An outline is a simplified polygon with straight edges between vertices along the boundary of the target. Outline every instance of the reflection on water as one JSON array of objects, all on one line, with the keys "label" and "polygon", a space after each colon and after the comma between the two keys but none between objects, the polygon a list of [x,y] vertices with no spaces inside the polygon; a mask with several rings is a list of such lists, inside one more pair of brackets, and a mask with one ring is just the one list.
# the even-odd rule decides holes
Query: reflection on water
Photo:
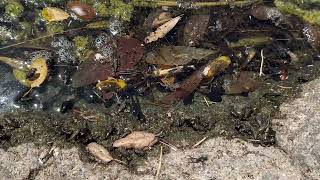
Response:
[{"label": "reflection on water", "polygon": [[12,74],[11,70],[12,69],[7,66],[2,64],[0,64],[0,113],[11,111],[12,111],[21,107],[15,103],[16,98],[20,96],[24,91],[25,93],[26,88],[17,81],[15,79]]}]

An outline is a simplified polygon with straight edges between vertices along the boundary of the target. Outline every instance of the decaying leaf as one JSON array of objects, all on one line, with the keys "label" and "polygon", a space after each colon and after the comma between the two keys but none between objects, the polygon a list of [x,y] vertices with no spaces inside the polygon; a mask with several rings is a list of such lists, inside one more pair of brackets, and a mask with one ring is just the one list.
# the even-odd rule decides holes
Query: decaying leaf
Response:
[{"label": "decaying leaf", "polygon": [[171,13],[167,12],[162,12],[157,16],[159,17],[156,17],[152,23],[153,28],[154,27],[157,27],[171,20],[172,18],[172,17]]},{"label": "decaying leaf", "polygon": [[130,37],[124,36],[125,37],[120,37],[117,41],[117,45],[116,54],[119,61],[119,66],[118,71],[126,71],[132,69],[141,59],[143,55],[144,51],[144,49],[141,43],[136,39]]},{"label": "decaying leaf", "polygon": [[210,15],[194,15],[190,17],[189,17],[187,22],[184,28],[184,32],[183,37],[184,45],[190,46],[194,46],[199,44],[204,38],[207,33],[208,29],[209,22],[210,18]]},{"label": "decaying leaf", "polygon": [[100,80],[104,80],[109,78],[107,77],[111,77],[114,76],[113,64],[110,59],[110,61],[101,62],[93,59],[89,59],[81,64],[80,65],[78,70],[72,77],[72,86],[76,88],[91,84],[96,83]]},{"label": "decaying leaf", "polygon": [[195,71],[190,77],[183,81],[180,87],[175,91],[161,98],[160,102],[164,104],[168,104],[169,105],[181,100],[185,99],[187,97],[197,89],[201,82],[204,78],[211,78],[223,71],[230,65],[231,61],[229,57],[225,56],[221,56],[216,59],[212,61],[211,61],[206,65],[202,66],[199,70]]},{"label": "decaying leaf", "polygon": [[118,90],[121,90],[126,88],[127,87],[127,83],[123,80],[121,79],[117,79],[109,77],[107,80],[104,80],[97,83],[96,87],[100,90],[102,90],[102,89],[111,87],[111,86]]},{"label": "decaying leaf", "polygon": [[226,94],[239,94],[243,93],[252,92],[261,87],[262,83],[262,79],[255,73],[251,71],[242,71],[237,75],[235,75],[231,78],[227,78],[225,79],[224,88]]},{"label": "decaying leaf", "polygon": [[217,52],[216,50],[199,48],[183,46],[167,46],[160,48],[159,52],[152,52],[148,53],[146,58],[146,62],[150,64],[165,65],[173,66],[184,65],[189,63],[193,60],[197,60],[198,61],[202,60],[210,55],[214,54]]},{"label": "decaying leaf", "polygon": [[42,16],[45,20],[50,22],[55,21],[62,21],[67,19],[71,16],[68,13],[63,10],[59,8],[53,7],[47,7],[43,9],[41,13],[42,13]]},{"label": "decaying leaf", "polygon": [[103,147],[103,146],[96,143],[92,143],[88,144],[86,148],[89,153],[94,156],[95,159],[100,162],[104,163],[108,163],[113,160],[114,160],[113,158],[106,148]]},{"label": "decaying leaf", "polygon": [[240,41],[234,42],[228,42],[228,46],[231,48],[245,47],[258,46],[265,45],[269,44],[273,42],[273,38],[264,36],[258,36],[256,37],[245,38],[238,40]]},{"label": "decaying leaf", "polygon": [[145,38],[144,42],[146,43],[150,43],[155,41],[159,39],[164,37],[167,33],[173,29],[180,20],[181,19],[183,15],[179,15],[181,16],[178,16],[165,23],[155,30],[154,32],[150,33],[150,35]]},{"label": "decaying leaf", "polygon": [[18,69],[13,69],[13,73],[15,77],[19,82],[28,87],[35,88],[33,87],[38,87],[46,80],[48,73],[48,69],[46,61],[47,60],[43,58],[39,58],[32,61],[30,68],[32,71],[33,69],[32,75],[33,73],[32,77],[28,77],[28,72],[23,71]]},{"label": "decaying leaf", "polygon": [[129,149],[134,148],[132,149],[142,150],[146,150],[150,148],[158,141],[158,139],[155,134],[141,131],[137,131],[133,132],[127,136],[114,142],[113,145],[113,147]]}]

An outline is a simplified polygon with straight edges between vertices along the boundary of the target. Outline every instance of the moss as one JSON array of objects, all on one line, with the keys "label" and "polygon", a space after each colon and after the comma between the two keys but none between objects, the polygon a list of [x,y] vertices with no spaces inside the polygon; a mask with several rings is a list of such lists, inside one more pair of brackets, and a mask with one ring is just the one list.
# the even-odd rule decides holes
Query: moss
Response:
[{"label": "moss", "polygon": [[97,2],[93,4],[93,6],[95,10],[96,11],[98,16],[103,17],[107,17],[108,15],[108,8],[107,3],[103,2]]},{"label": "moss", "polygon": [[110,0],[110,5],[108,9],[108,12],[110,15],[111,16],[118,19],[122,21],[129,21],[131,18],[134,8],[132,4],[130,3],[125,3],[121,0]]},{"label": "moss", "polygon": [[30,23],[26,22],[22,22],[21,21],[19,30],[16,36],[16,39],[19,41],[26,40],[29,36],[31,32],[32,27]]},{"label": "moss", "polygon": [[46,30],[47,28],[47,33],[49,34],[53,34],[63,32],[65,28],[64,23],[60,22],[48,22],[47,25]]},{"label": "moss", "polygon": [[13,1],[9,1],[5,7],[5,13],[11,16],[12,17],[13,17],[17,18],[21,16],[24,10],[24,8],[20,2],[19,1],[11,0]]},{"label": "moss", "polygon": [[74,50],[76,55],[79,59],[81,61],[85,61],[88,57],[89,53],[90,55],[89,44],[90,40],[89,37],[81,36],[76,36],[73,40],[75,47],[74,47],[75,49]]},{"label": "moss", "polygon": [[320,25],[320,11],[318,10],[305,10],[301,8],[300,7],[298,4],[295,4],[291,2],[285,2],[282,0],[275,0],[274,2],[276,6],[277,6],[279,10],[285,13],[287,13],[295,15],[310,23],[318,25]]}]

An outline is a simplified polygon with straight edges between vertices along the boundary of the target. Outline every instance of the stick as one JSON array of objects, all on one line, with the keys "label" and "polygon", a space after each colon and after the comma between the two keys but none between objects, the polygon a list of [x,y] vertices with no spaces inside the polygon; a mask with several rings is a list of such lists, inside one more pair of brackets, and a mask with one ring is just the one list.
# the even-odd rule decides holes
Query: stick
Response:
[{"label": "stick", "polygon": [[158,165],[157,172],[155,178],[157,180],[159,180],[160,172],[162,164],[163,149],[162,145],[160,148],[159,165],[158,163]]},{"label": "stick", "polygon": [[175,151],[179,150],[174,146],[160,140],[159,141],[160,143],[165,145],[166,146],[167,146],[174,150]]},{"label": "stick", "polygon": [[263,67],[264,61],[263,48],[261,51],[261,58],[260,71],[259,76],[261,77],[263,74]]},{"label": "stick", "polygon": [[195,148],[205,141],[208,137],[205,137],[202,139],[194,145],[193,144],[193,148]]}]

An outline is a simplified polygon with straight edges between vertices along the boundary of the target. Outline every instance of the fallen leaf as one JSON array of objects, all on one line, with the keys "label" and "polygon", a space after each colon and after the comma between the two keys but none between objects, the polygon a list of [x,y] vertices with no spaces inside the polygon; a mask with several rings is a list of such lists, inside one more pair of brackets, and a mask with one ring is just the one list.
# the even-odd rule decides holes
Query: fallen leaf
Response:
[{"label": "fallen leaf", "polygon": [[27,74],[27,72],[19,70],[20,69],[13,69],[13,73],[16,79],[22,84],[28,87],[35,88],[33,87],[38,87],[46,80],[48,73],[48,69],[46,61],[47,60],[43,58],[39,58],[32,61],[30,68],[32,70],[36,70],[32,73],[35,75],[35,78],[31,80],[32,79],[28,79]]},{"label": "fallen leaf", "polygon": [[111,60],[102,62],[96,60],[92,57],[93,58],[89,59],[81,64],[80,65],[78,70],[72,77],[72,86],[76,88],[96,83],[100,80],[104,80],[109,78],[107,77],[111,77],[114,76],[113,64]]},{"label": "fallen leaf", "polygon": [[165,23],[155,30],[154,32],[150,33],[150,35],[145,38],[144,42],[146,43],[150,43],[155,41],[159,39],[164,37],[167,33],[173,29],[180,20],[181,19],[183,15],[179,15],[181,16],[178,16]]},{"label": "fallen leaf", "polygon": [[207,78],[205,79],[211,78],[218,74],[218,73],[222,72],[230,65],[231,61],[229,57],[225,56],[220,56],[207,64],[203,66],[198,70],[193,73],[192,75],[182,82],[181,86],[178,88],[173,92],[161,98],[160,103],[170,105],[180,100],[182,100],[186,98],[197,89],[203,79]]},{"label": "fallen leaf", "polygon": [[133,132],[127,136],[114,142],[113,145],[113,147],[129,149],[131,148],[139,150],[146,150],[148,149],[155,144],[158,140],[158,139],[155,134],[141,131],[137,131]]},{"label": "fallen leaf", "polygon": [[86,148],[89,153],[94,156],[96,160],[101,162],[104,163],[108,163],[113,160],[114,160],[110,153],[108,152],[106,148],[103,147],[103,146],[96,143],[91,143],[89,144],[88,144]]},{"label": "fallen leaf", "polygon": [[45,20],[50,22],[55,21],[62,21],[67,19],[71,16],[68,13],[63,10],[59,8],[53,7],[47,7],[43,9],[41,13],[42,13],[42,16]]},{"label": "fallen leaf", "polygon": [[172,18],[172,17],[171,13],[167,12],[162,12],[157,16],[159,17],[156,17],[152,23],[153,28],[154,27],[157,27],[171,20]]},{"label": "fallen leaf", "polygon": [[152,52],[148,53],[146,58],[146,62],[150,64],[165,65],[173,66],[184,65],[189,63],[193,60],[195,60],[199,61],[204,59],[210,55],[214,54],[218,51],[215,50],[199,48],[183,46],[167,46],[160,48],[159,52]]},{"label": "fallen leaf", "polygon": [[235,75],[231,78],[226,78],[224,84],[224,89],[226,94],[239,94],[243,93],[252,92],[261,87],[262,83],[262,81],[260,77],[255,73],[251,71],[243,71],[236,75]]},{"label": "fallen leaf", "polygon": [[210,15],[194,15],[190,17],[189,17],[187,22],[184,28],[183,40],[185,45],[190,46],[195,46],[199,44],[204,38],[207,33],[208,29],[209,22],[210,18]]},{"label": "fallen leaf", "polygon": [[106,80],[104,80],[97,83],[96,87],[100,90],[105,89],[103,88],[107,88],[111,86],[118,90],[121,90],[126,88],[127,87],[127,83],[124,80],[120,79],[115,79],[110,77]]},{"label": "fallen leaf", "polygon": [[142,45],[137,39],[129,37],[123,36],[125,37],[120,37],[117,41],[117,45],[116,54],[119,61],[119,66],[118,71],[126,71],[132,69],[141,59],[143,55],[144,51],[144,49]]}]

